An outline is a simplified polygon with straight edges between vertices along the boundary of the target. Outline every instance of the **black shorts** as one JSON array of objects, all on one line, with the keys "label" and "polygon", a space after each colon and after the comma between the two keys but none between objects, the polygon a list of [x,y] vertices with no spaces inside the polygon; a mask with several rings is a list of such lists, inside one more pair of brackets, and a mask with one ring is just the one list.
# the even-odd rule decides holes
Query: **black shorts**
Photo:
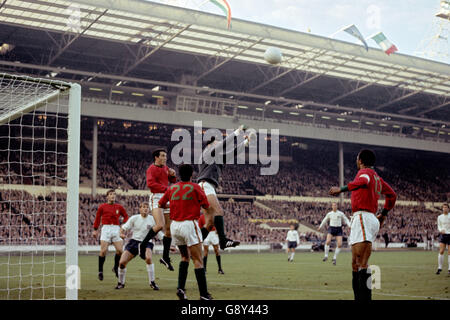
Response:
[{"label": "black shorts", "polygon": [[[139,254],[139,248],[141,241],[136,241],[138,240],[131,239],[127,244],[125,248],[126,251],[128,251],[135,256]],[[150,248],[152,251],[154,244],[151,242],[149,242],[146,247],[146,248]]]},{"label": "black shorts", "polygon": [[297,242],[295,241],[288,241],[288,248],[291,249],[291,248],[295,249],[297,246]]},{"label": "black shorts", "polygon": [[334,227],[330,226],[328,229],[328,233],[332,235],[333,236],[342,236],[343,234],[342,227]]},{"label": "black shorts", "polygon": [[442,243],[447,244],[445,245],[450,245],[450,234],[441,234],[439,238],[439,242]]}]

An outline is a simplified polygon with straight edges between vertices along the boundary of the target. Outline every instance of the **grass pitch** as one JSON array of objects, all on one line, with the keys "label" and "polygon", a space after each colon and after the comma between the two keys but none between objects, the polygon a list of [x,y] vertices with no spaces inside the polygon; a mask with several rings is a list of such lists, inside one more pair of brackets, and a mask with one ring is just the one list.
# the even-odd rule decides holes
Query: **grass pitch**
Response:
[{"label": "grass pitch", "polygon": [[[351,252],[341,252],[336,267],[331,264],[332,252],[327,262],[322,262],[323,253],[297,252],[293,263],[287,262],[287,255],[283,253],[226,253],[222,254],[222,263],[225,275],[218,275],[215,257],[211,252],[208,259],[208,289],[215,299],[228,300],[307,300],[311,299],[330,300],[353,300],[353,292],[351,286]],[[373,300],[419,300],[440,299],[450,300],[450,277],[445,269],[440,275],[436,275],[437,252],[413,251],[379,251],[372,254],[370,264],[379,266],[381,271],[381,289],[373,291]],[[169,271],[159,263],[160,255],[154,255],[156,282],[160,287],[161,291],[154,291],[149,286],[145,264],[140,258],[136,258],[127,266],[126,287],[120,290],[114,290],[117,280],[111,270],[113,265],[113,254],[109,253],[106,259],[103,282],[97,279],[98,258],[94,255],[80,255],[79,260],[81,271],[81,288],[79,292],[79,300],[111,299],[116,300],[142,299],[151,300],[176,300],[179,255],[172,255],[175,272]],[[11,257],[7,266],[8,257],[0,257],[0,299],[18,299],[20,294],[20,299],[64,298],[64,256],[34,258],[32,265],[30,257]],[[186,286],[186,293],[189,299],[197,300],[199,296],[193,267],[191,263]],[[6,288],[18,287],[20,281],[22,290],[9,290],[9,297]],[[52,288],[53,283],[62,287]],[[61,263],[44,262],[53,260]],[[5,277],[9,271],[9,280]]]}]

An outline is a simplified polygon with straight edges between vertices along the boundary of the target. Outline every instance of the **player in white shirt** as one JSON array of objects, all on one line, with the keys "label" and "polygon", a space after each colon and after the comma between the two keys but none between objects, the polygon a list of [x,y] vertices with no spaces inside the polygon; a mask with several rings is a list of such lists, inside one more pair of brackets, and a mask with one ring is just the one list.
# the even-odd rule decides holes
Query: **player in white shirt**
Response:
[{"label": "player in white shirt", "polygon": [[290,229],[287,234],[286,241],[287,245],[287,249],[286,250],[288,254],[288,262],[293,262],[295,254],[295,250],[298,245],[300,242],[299,235],[296,229],[296,225],[292,224],[291,223],[290,228]]},{"label": "player in white shirt", "polygon": [[342,225],[343,221],[351,228],[350,222],[343,212],[337,210],[337,203],[332,203],[332,211],[328,212],[327,214],[318,228],[318,232],[329,220],[329,225],[328,232],[325,245],[325,253],[323,261],[327,261],[330,247],[332,236],[336,236],[337,242],[337,247],[333,259],[333,265],[336,265],[337,257],[340,252],[342,244],[342,236],[343,234],[342,229]]},{"label": "player in white shirt", "polygon": [[[131,238],[127,244],[120,260],[118,274],[119,282],[115,289],[121,289],[125,287],[126,267],[128,263],[136,256],[139,255],[140,244],[146,236],[151,228],[155,225],[155,219],[149,214],[149,204],[146,202],[141,202],[139,208],[139,215],[135,215],[129,218],[127,222],[120,228],[120,238],[125,239],[127,230],[132,232]],[[154,244],[150,240],[146,247],[145,258],[149,280],[149,286],[155,290],[159,290],[159,288],[155,282],[155,278],[154,265],[152,261],[152,251]],[[164,235],[160,230],[158,236],[161,240]]]},{"label": "player in white shirt", "polygon": [[449,206],[447,203],[443,205],[443,213],[438,217],[437,222],[438,226],[438,230],[440,234],[439,243],[438,269],[436,273],[438,275],[442,272],[444,257],[444,252],[447,245],[448,249],[448,274],[450,277],[450,221],[449,210]]}]

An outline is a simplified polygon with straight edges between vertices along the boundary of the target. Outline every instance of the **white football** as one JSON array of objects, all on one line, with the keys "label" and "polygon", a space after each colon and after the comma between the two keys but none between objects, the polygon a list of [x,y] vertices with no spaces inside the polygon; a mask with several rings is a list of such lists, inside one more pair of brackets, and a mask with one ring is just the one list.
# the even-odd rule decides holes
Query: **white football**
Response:
[{"label": "white football", "polygon": [[264,56],[264,58],[268,63],[273,64],[278,64],[281,62],[282,58],[282,54],[280,49],[275,47],[270,47],[265,51]]}]

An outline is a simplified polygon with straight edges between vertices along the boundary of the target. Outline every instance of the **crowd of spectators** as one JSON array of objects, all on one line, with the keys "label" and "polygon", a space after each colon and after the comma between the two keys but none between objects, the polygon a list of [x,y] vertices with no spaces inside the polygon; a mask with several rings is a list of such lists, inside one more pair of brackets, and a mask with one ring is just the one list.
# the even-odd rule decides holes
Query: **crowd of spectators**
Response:
[{"label": "crowd of spectators", "polygon": [[[427,209],[423,206],[408,206],[396,205],[393,210],[389,213],[388,218],[378,233],[378,238],[385,234],[389,237],[390,242],[405,243],[424,242],[429,238],[437,239],[439,234],[437,230],[437,217],[441,212],[438,210]],[[280,212],[279,217],[288,217],[297,219],[301,223],[314,228],[318,228],[326,214],[331,210],[331,203],[315,202],[269,201],[260,201],[266,205]],[[350,203],[345,203],[340,209],[350,220],[352,215]],[[349,228],[344,223],[344,237],[348,236],[349,232]]]},{"label": "crowd of spectators", "polygon": [[[260,174],[261,165],[226,165],[223,174],[218,193],[231,194],[240,194],[298,196],[326,196],[330,186],[339,184],[338,157],[336,144],[317,141],[308,141],[302,149],[300,142],[291,137],[280,137],[280,155],[293,161],[280,163],[279,172],[275,175],[264,176]],[[0,133],[1,141],[8,144],[8,149],[0,149],[0,179],[2,183],[45,185],[65,185],[67,170],[67,134],[61,123],[50,116],[45,118],[37,116],[33,118],[22,120],[21,124],[0,127],[5,136]],[[146,190],[145,172],[152,161],[151,146],[164,145],[170,151],[178,141],[171,141],[172,132],[185,128],[194,137],[194,128],[139,122],[130,122],[112,119],[102,120],[97,118],[99,145],[97,163],[97,186],[106,188],[137,189]],[[450,175],[445,154],[420,152],[380,148],[376,150],[377,156],[376,170],[396,190],[399,200],[422,201],[446,201],[450,194]],[[80,176],[87,184],[91,183],[92,169],[92,146],[93,118],[83,118],[81,134],[82,141],[80,151]],[[357,171],[355,163],[356,147],[347,144],[344,148],[344,182],[352,180]],[[56,146],[53,142],[56,138],[61,142]],[[49,129],[43,130],[44,125]]]},{"label": "crowd of spectators", "polygon": [[[327,197],[330,186],[339,185],[338,160],[336,146],[329,143],[309,142],[309,148],[294,147],[293,138],[280,137],[280,155],[293,161],[280,161],[278,174],[266,176],[260,174],[261,164],[225,165],[218,190],[218,194],[243,195],[267,195]],[[18,125],[0,126],[0,140],[9,146],[0,150],[0,184],[11,184],[65,186],[67,174],[67,133],[60,123],[51,118],[33,117]],[[127,190],[147,190],[145,173],[152,160],[152,145],[166,145],[169,152],[177,141],[171,141],[171,133],[178,129],[173,126],[144,123],[130,123],[119,120],[98,120],[99,143],[97,163],[97,187]],[[415,201],[420,203],[449,201],[450,193],[448,159],[445,154],[394,150],[380,148],[377,152],[376,170],[396,191],[399,200]],[[46,198],[35,198],[23,190],[0,193],[1,212],[0,221],[0,243],[22,243],[57,244],[64,243],[65,226],[65,194],[54,194]],[[284,242],[286,230],[280,229],[261,228],[257,222],[249,222],[248,218],[269,219],[296,219],[301,223],[317,228],[330,206],[324,203],[276,201],[262,202],[273,210],[267,210],[250,202],[224,201],[226,227],[231,237],[248,243],[263,242]],[[411,243],[424,241],[428,238],[435,238],[437,213],[422,206],[403,206],[397,205],[389,216],[388,221],[378,235],[388,237],[391,242]],[[101,197],[94,198],[86,195],[80,195],[80,244],[86,245],[99,243],[91,237],[93,220],[99,203],[105,200]],[[88,142],[92,137],[92,118],[82,120],[82,141],[80,151],[80,179],[89,185],[92,174],[92,149]],[[355,161],[356,151],[349,145],[344,154],[344,182],[352,181],[357,171]],[[128,196],[117,198],[132,214],[140,201],[146,201],[145,197]],[[313,233],[301,234],[302,241],[318,241],[322,239]],[[350,206],[346,205],[340,209],[350,216]],[[169,155],[168,165],[176,170]],[[193,136],[193,128],[183,128],[189,131]],[[48,129],[42,130],[44,123]],[[344,228],[345,236],[349,231]]]},{"label": "crowd of spectators", "polygon": [[[0,244],[37,244],[41,245],[50,244],[60,245],[65,243],[66,195],[62,193],[53,193],[47,196],[34,196],[24,191],[0,191]],[[262,221],[267,219],[290,221],[294,220],[313,229],[317,228],[326,214],[330,209],[330,204],[324,203],[257,200],[264,205],[257,205],[250,200],[229,199],[221,202],[225,213],[225,225],[227,232],[232,238],[247,243],[281,243],[285,241],[287,229],[277,228],[264,228]],[[438,235],[436,225],[436,220],[440,212],[431,210],[418,206],[403,206],[397,205],[391,212],[386,223],[379,232],[379,237],[385,234],[389,237],[390,242],[413,243],[422,242],[432,238],[436,239]],[[81,194],[79,200],[79,245],[97,245],[99,240],[92,237],[92,227],[98,206],[106,201],[104,196],[93,197],[89,195]],[[148,201],[148,196],[119,195],[116,200],[124,206],[130,216],[138,213],[139,203]],[[323,236],[311,232],[301,234],[301,242],[318,242],[323,241]],[[338,208],[351,218],[350,204]],[[344,240],[348,235],[349,229],[344,226]]]}]

